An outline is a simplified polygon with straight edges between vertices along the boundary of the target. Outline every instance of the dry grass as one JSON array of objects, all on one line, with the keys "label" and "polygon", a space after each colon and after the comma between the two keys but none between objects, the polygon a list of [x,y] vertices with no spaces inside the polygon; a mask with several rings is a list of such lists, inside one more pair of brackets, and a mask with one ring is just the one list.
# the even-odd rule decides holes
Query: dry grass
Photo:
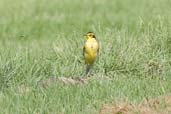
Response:
[{"label": "dry grass", "polygon": [[128,102],[116,104],[114,105],[105,105],[101,108],[100,113],[101,114],[138,114],[136,113],[141,114],[170,114],[171,112],[171,96],[169,95],[167,96],[162,96],[155,98],[143,101],[143,102],[138,105],[128,103]]}]

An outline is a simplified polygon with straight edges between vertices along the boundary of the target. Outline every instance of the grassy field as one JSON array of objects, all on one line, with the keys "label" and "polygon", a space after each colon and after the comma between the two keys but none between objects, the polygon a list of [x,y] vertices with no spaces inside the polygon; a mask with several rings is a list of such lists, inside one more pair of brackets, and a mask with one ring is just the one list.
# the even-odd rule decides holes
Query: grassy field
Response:
[{"label": "grassy field", "polygon": [[[134,103],[138,103],[144,99],[162,95],[170,94],[171,90],[171,13],[171,2],[168,0],[99,0],[49,0],[0,0],[0,113],[3,114],[98,114],[101,107],[105,104],[119,102],[126,99]],[[90,31],[94,31],[101,44],[100,55],[93,69],[94,75],[87,84],[66,85],[58,83],[53,84],[47,88],[38,83],[50,77],[79,77],[83,74],[85,69],[84,62],[82,55],[82,47],[85,40],[82,35]]]}]

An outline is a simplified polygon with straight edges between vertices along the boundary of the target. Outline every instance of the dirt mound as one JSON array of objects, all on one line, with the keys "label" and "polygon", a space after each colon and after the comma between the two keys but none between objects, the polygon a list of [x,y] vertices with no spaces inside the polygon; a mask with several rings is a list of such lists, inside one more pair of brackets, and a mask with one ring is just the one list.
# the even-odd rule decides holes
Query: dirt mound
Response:
[{"label": "dirt mound", "polygon": [[128,103],[128,102],[111,105],[105,105],[101,108],[100,113],[101,114],[171,114],[171,96],[169,95],[167,96],[162,96],[155,98],[151,99],[147,99],[141,103],[137,105]]},{"label": "dirt mound", "polygon": [[88,78],[76,77],[50,77],[50,78],[42,80],[40,83],[40,84],[44,86],[48,86],[52,85],[56,83],[61,83],[67,85],[83,84],[87,84],[88,82]]},{"label": "dirt mound", "polygon": [[111,78],[109,77],[103,76],[99,76],[99,75],[97,76],[82,77],[81,76],[77,77],[49,77],[46,79],[41,80],[39,83],[39,84],[45,86],[43,87],[47,87],[50,86],[54,84],[58,84],[61,83],[59,84],[70,85],[78,85],[89,84],[87,83],[91,80],[111,80]]}]

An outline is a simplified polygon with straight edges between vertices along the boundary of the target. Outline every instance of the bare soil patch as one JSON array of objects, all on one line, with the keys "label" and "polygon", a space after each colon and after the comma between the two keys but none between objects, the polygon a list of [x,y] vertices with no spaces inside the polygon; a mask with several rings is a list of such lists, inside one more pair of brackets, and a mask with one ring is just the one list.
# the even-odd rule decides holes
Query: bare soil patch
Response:
[{"label": "bare soil patch", "polygon": [[79,85],[88,84],[90,80],[111,80],[111,79],[110,77],[102,76],[94,76],[84,77],[78,76],[80,77],[50,77],[46,79],[41,80],[39,84],[44,85],[42,86],[46,87],[56,84],[73,85]]},{"label": "bare soil patch", "polygon": [[162,96],[154,98],[148,99],[147,99],[141,103],[137,105],[138,104],[132,104],[128,102],[113,104],[105,104],[100,110],[100,114],[171,114],[171,95],[166,95],[168,96]]},{"label": "bare soil patch", "polygon": [[56,84],[59,83],[57,84],[61,83],[59,84],[70,85],[83,84],[87,84],[89,79],[89,78],[75,77],[50,77],[50,78],[42,80],[40,83],[40,84],[44,86],[44,87],[54,85],[52,84]]}]

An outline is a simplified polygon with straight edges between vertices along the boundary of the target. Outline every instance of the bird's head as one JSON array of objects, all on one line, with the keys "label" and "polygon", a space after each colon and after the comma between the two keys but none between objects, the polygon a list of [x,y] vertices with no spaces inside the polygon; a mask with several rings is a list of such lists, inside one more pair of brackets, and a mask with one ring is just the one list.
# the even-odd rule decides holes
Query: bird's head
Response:
[{"label": "bird's head", "polygon": [[93,32],[89,32],[85,35],[87,39],[94,38],[96,38],[95,34]]}]

